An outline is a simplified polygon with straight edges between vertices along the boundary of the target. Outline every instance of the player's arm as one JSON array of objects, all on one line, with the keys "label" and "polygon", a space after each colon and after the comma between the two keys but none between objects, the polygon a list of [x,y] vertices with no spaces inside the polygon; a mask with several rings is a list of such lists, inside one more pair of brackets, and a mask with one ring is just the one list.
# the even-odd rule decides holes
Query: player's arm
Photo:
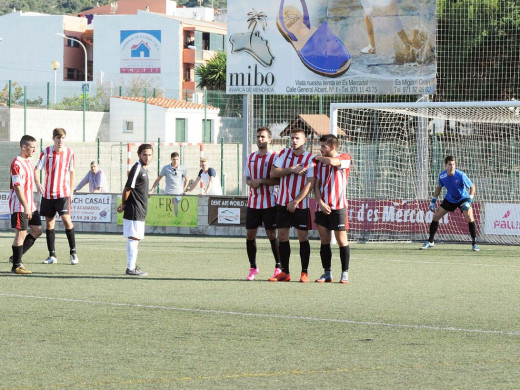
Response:
[{"label": "player's arm", "polygon": [[324,165],[331,166],[340,166],[342,160],[337,157],[332,157],[316,156],[315,159],[316,162],[320,162]]},{"label": "player's arm", "polygon": [[320,183],[318,179],[314,179],[315,182],[314,187],[314,192],[316,201],[317,201],[321,211],[325,214],[330,214],[331,210],[330,206],[323,201],[321,197]]},{"label": "player's arm", "polygon": [[308,195],[310,191],[315,185],[315,178],[313,177],[308,177],[305,185],[297,196],[291,201],[287,204],[287,210],[291,212],[295,211],[298,204]]},{"label": "player's arm", "polygon": [[[70,184],[70,188],[73,188],[74,178],[74,172],[73,170],[69,172]],[[72,197],[73,194],[71,194],[70,198],[72,199],[73,195]]]},{"label": "player's arm", "polygon": [[22,189],[19,185],[15,185],[14,188],[15,193],[19,201],[23,207],[24,209],[24,215],[29,221],[32,217],[32,211],[28,204],[26,199],[23,193]]},{"label": "player's arm", "polygon": [[443,188],[439,185],[437,185],[434,191],[434,192],[429,208],[432,213],[435,209],[435,207],[439,194],[440,196],[441,188]]},{"label": "player's arm", "polygon": [[250,187],[257,188],[261,185],[273,186],[279,184],[279,178],[275,178],[257,179],[252,179],[248,176],[247,178],[246,176],[246,184],[250,186]]},{"label": "player's arm", "polygon": [[154,182],[151,189],[150,188],[149,194],[150,194],[154,193],[159,183],[164,176],[159,175]]},{"label": "player's arm", "polygon": [[214,176],[209,176],[209,178],[207,186],[202,193],[202,195],[207,195],[207,194],[210,190],[212,186],[214,178]]},{"label": "player's arm", "polygon": [[288,168],[281,168],[273,166],[271,169],[270,173],[270,177],[273,178],[279,178],[295,173],[295,174],[299,174],[305,169],[299,164],[298,164]]},{"label": "player's arm", "polygon": [[126,204],[126,203],[131,192],[131,189],[126,187],[124,187],[122,194],[121,203],[118,207],[116,211],[120,213],[124,211]]},{"label": "player's arm", "polygon": [[35,183],[37,190],[40,194],[43,194],[44,192],[44,188],[40,182],[40,180],[39,179],[41,170],[39,168],[35,168],[34,173],[34,177]]}]

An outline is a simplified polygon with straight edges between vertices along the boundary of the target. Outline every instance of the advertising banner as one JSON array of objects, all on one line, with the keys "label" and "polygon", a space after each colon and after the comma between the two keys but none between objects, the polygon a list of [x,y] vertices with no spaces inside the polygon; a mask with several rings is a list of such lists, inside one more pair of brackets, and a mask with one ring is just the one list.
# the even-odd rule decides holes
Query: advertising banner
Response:
[{"label": "advertising banner", "polygon": [[[198,196],[182,196],[160,195],[154,195],[149,197],[148,204],[148,210],[145,222],[147,226],[161,226],[184,227],[197,227],[198,209]],[[123,213],[117,213],[117,225],[123,225]],[[118,206],[121,202],[120,195],[118,198]]]},{"label": "advertising banner", "polygon": [[484,230],[486,234],[503,235],[520,235],[520,204],[498,204],[486,203],[484,207],[485,211],[485,225]]},{"label": "advertising banner", "polygon": [[9,196],[9,192],[0,192],[0,220],[10,220]]},{"label": "advertising banner", "polygon": [[[73,196],[71,208],[71,219],[75,222],[86,222],[107,223],[111,223],[112,197],[110,194],[100,194],[96,193],[92,194],[86,194],[78,193]],[[56,215],[56,221],[61,221],[60,217]]]},{"label": "advertising banner", "polygon": [[247,205],[248,197],[210,197],[208,201],[209,208],[208,209],[208,225],[244,225],[245,227]]},{"label": "advertising banner", "polygon": [[228,0],[227,90],[229,94],[434,94],[436,87],[436,0],[373,0],[339,1],[311,0],[268,0],[255,4],[247,0]]},{"label": "advertising banner", "polygon": [[138,74],[142,73],[147,74],[161,72],[161,30],[122,30],[120,33],[120,73],[134,73]]}]

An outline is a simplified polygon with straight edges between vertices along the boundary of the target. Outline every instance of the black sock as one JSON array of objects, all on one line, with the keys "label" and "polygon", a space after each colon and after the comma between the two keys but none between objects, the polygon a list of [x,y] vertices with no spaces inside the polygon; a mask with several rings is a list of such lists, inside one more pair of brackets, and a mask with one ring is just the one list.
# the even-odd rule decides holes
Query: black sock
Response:
[{"label": "black sock", "polygon": [[435,242],[434,241],[434,237],[438,228],[439,224],[439,222],[432,221],[430,225],[430,235],[428,241],[431,243]]},{"label": "black sock", "polygon": [[49,253],[49,256],[53,256],[54,257],[56,256],[55,251],[55,230],[53,229],[46,229],[46,240]]},{"label": "black sock", "polygon": [[306,241],[300,242],[300,256],[301,260],[302,272],[303,272],[307,273],[308,271],[309,262],[310,258],[310,244],[308,240]]},{"label": "black sock", "polygon": [[475,245],[476,243],[476,225],[474,221],[469,223],[468,222],[469,230],[472,240],[472,245]]},{"label": "black sock", "polygon": [[247,253],[251,268],[257,268],[256,263],[256,252],[257,254],[256,240],[254,239],[252,240],[246,240],[246,245]]},{"label": "black sock", "polygon": [[36,239],[31,234],[27,234],[26,238],[24,239],[23,246],[23,254],[25,254],[33,245]]},{"label": "black sock", "polygon": [[272,252],[275,259],[275,267],[277,268],[281,268],[280,258],[279,249],[279,242],[278,238],[275,239],[270,241]]},{"label": "black sock", "polygon": [[340,258],[342,270],[342,272],[347,271],[348,271],[349,267],[350,253],[350,248],[348,244],[347,246],[339,248],[340,254]]},{"label": "black sock", "polygon": [[65,229],[65,231],[68,241],[71,255],[76,253],[75,240],[75,233],[74,228],[70,229]]},{"label": "black sock", "polygon": [[20,246],[12,246],[13,258],[13,263],[12,268],[13,270],[21,266],[22,262],[23,247],[22,245]]},{"label": "black sock", "polygon": [[325,271],[331,271],[331,261],[332,257],[331,246],[330,244],[321,244],[320,249],[320,255],[322,266],[323,267]]},{"label": "black sock", "polygon": [[279,242],[279,251],[281,264],[281,268],[283,272],[289,274],[289,263],[291,251],[289,241],[284,241],[286,242]]}]

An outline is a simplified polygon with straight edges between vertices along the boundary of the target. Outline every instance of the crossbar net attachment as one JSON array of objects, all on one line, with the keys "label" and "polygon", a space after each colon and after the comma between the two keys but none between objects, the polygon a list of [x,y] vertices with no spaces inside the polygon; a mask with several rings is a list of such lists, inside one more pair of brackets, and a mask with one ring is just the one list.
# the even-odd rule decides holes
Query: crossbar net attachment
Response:
[{"label": "crossbar net attachment", "polygon": [[[350,236],[358,240],[425,240],[428,236],[429,227],[433,214],[428,208],[440,173],[445,169],[444,158],[449,155],[456,156],[456,169],[464,171],[476,187],[473,209],[478,229],[478,242],[520,244],[520,102],[508,102],[397,103],[331,104],[331,128],[342,130],[345,134],[339,136],[341,150],[352,154],[353,164],[348,188]],[[468,224],[458,210],[442,218],[435,240],[470,242]],[[443,187],[437,208],[446,192]]]}]

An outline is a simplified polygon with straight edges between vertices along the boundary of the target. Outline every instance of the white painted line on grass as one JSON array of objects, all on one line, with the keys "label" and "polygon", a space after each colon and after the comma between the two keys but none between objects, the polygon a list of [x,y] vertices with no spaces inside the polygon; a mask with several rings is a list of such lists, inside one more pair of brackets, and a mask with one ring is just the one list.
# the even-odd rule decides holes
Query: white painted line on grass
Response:
[{"label": "white painted line on grass", "polygon": [[94,305],[107,306],[123,307],[158,310],[175,311],[195,313],[224,315],[263,318],[310,321],[319,322],[342,323],[357,325],[363,325],[393,328],[422,329],[426,330],[470,333],[515,336],[520,336],[520,331],[513,331],[491,330],[433,326],[429,325],[399,324],[369,321],[359,321],[343,319],[336,319],[312,317],[300,316],[290,316],[274,314],[269,314],[240,312],[206,309],[184,308],[165,306],[135,304],[86,300],[28,295],[4,293],[0,293],[0,296],[15,298],[38,299],[43,300],[90,304]]}]

